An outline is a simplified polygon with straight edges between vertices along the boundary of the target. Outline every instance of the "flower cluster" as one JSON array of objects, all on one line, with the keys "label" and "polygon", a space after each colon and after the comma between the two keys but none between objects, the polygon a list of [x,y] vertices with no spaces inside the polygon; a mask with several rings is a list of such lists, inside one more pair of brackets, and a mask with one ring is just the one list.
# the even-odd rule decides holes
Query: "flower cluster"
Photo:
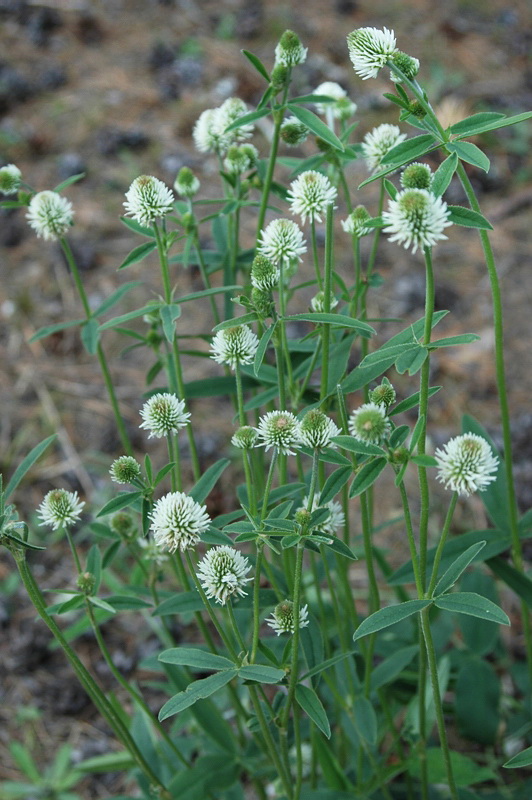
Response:
[{"label": "flower cluster", "polygon": [[258,338],[246,324],[234,327],[222,329],[216,333],[211,343],[211,356],[217,363],[222,364],[226,363],[233,369],[239,364],[249,364],[253,361],[258,348],[259,342]]},{"label": "flower cluster", "polygon": [[472,433],[468,433],[453,438],[441,449],[436,449],[435,456],[438,463],[438,479],[448,488],[462,495],[467,496],[477,491],[484,491],[490,483],[495,480],[499,462],[498,458],[493,452],[489,444],[483,437]]},{"label": "flower cluster", "polygon": [[265,449],[276,448],[279,453],[289,455],[294,455],[292,448],[297,448],[302,442],[301,424],[291,412],[285,411],[271,411],[260,418],[257,430],[261,446],[265,446]]},{"label": "flower cluster", "polygon": [[306,413],[301,422],[300,428],[301,442],[306,446],[313,449],[320,449],[331,445],[331,441],[333,437],[338,436],[340,432],[333,420],[318,409],[312,409]]},{"label": "flower cluster", "polygon": [[[325,306],[325,291],[320,291],[310,299],[310,306],[313,312],[318,313],[324,313],[326,309]],[[337,298],[333,295],[331,295],[329,303],[329,310],[333,310],[338,304]]]},{"label": "flower cluster", "polygon": [[172,492],[162,497],[156,502],[152,511],[149,515],[155,542],[158,546],[172,553],[179,549],[183,551],[196,545],[200,539],[201,534],[210,526],[211,521],[206,511],[206,506],[199,504],[189,496],[182,492]]},{"label": "flower cluster", "polygon": [[356,113],[357,105],[349,99],[346,92],[338,83],[327,81],[318,86],[314,91],[314,95],[329,97],[335,102],[327,103],[316,103],[316,108],[319,115],[326,116],[329,126],[333,119],[343,120],[347,120]]},{"label": "flower cluster", "polygon": [[[274,610],[271,617],[266,619],[267,624],[271,627],[278,636],[284,633],[288,633],[293,634],[295,630],[294,605],[291,600],[285,600],[277,605]],[[299,618],[298,627],[301,628],[308,626],[309,622],[308,617],[308,605],[300,606],[299,613]]]},{"label": "flower cluster", "polygon": [[258,439],[258,432],[254,427],[245,425],[247,426],[242,426],[232,435],[231,443],[236,447],[240,449],[251,449],[256,446]]},{"label": "flower cluster", "polygon": [[289,146],[294,147],[306,141],[310,132],[306,125],[303,124],[296,116],[291,116],[283,120],[280,130],[280,138]]},{"label": "flower cluster", "polygon": [[286,30],[281,37],[275,49],[275,59],[276,65],[281,65],[287,67],[291,67],[299,65],[305,62],[308,49],[303,47],[297,34],[290,30]]},{"label": "flower cluster", "polygon": [[230,97],[220,107],[205,110],[197,120],[193,129],[193,137],[196,148],[201,152],[224,155],[232,144],[246,140],[252,135],[254,128],[253,123],[248,123],[228,132],[227,128],[248,112],[245,102],[236,97]]},{"label": "flower cluster", "polygon": [[344,231],[360,238],[371,233],[371,228],[366,225],[366,224],[371,218],[369,213],[365,207],[361,205],[359,205],[352,211],[346,219],[341,221],[342,226]]},{"label": "flower cluster", "polygon": [[375,402],[368,402],[353,411],[350,416],[348,422],[349,432],[356,438],[361,441],[372,444],[379,445],[387,440],[391,431],[391,424],[386,414],[386,407]]},{"label": "flower cluster", "polygon": [[287,196],[290,201],[292,214],[301,215],[303,225],[308,217],[311,222],[317,221],[322,222],[322,216],[327,212],[327,206],[333,203],[337,196],[337,191],[326,176],[319,172],[311,170],[303,173],[291,183]]},{"label": "flower cluster", "polygon": [[141,474],[141,467],[134,457],[126,455],[123,455],[113,462],[109,471],[111,476],[112,481],[121,484],[132,484]]},{"label": "flower cluster", "polygon": [[386,225],[383,229],[385,233],[392,234],[389,241],[396,241],[406,248],[412,247],[412,253],[416,252],[418,248],[431,247],[441,240],[448,239],[442,231],[453,223],[449,219],[450,212],[445,201],[425,189],[406,189],[396,195],[395,200],[390,200],[387,211],[383,212],[382,217]]},{"label": "flower cluster", "polygon": [[214,598],[219,604],[224,605],[234,595],[245,596],[244,588],[246,583],[250,581],[252,577],[246,577],[251,568],[248,559],[235,549],[227,545],[221,545],[208,550],[198,567],[198,576],[208,598]]},{"label": "flower cluster", "polygon": [[[329,509],[329,516],[324,520],[313,526],[314,530],[320,533],[325,534],[335,535],[338,529],[344,525],[345,521],[345,516],[340,503],[333,500],[325,504],[323,507]],[[314,495],[311,511],[312,513],[321,507],[319,495]],[[303,505],[298,511],[307,510],[309,496],[305,496],[303,500]]]},{"label": "flower cluster", "polygon": [[280,275],[280,269],[271,261],[265,256],[259,254],[253,259],[251,270],[251,282],[253,287],[265,291],[270,291],[278,286]]},{"label": "flower cluster", "polygon": [[0,168],[0,192],[6,195],[11,195],[16,194],[20,186],[22,174],[18,167],[13,164],[8,164]]},{"label": "flower cluster", "polygon": [[48,492],[45,496],[38,509],[38,514],[41,520],[40,525],[46,525],[51,526],[53,530],[63,527],[67,527],[73,524],[79,520],[85,502],[80,500],[77,492],[70,492],[64,489],[55,489]]},{"label": "flower cluster", "polygon": [[354,30],[347,37],[349,55],[356,73],[364,80],[376,77],[380,69],[385,66],[396,51],[396,40],[394,32],[385,28],[381,30],[373,27],[367,27]]},{"label": "flower cluster", "polygon": [[267,226],[265,230],[261,231],[259,242],[259,252],[267,257],[277,264],[281,259],[289,261],[296,260],[302,260],[301,255],[307,251],[307,249],[303,235],[297,224],[291,220],[285,219],[275,219]]},{"label": "flower cluster", "polygon": [[238,175],[248,171],[255,166],[258,160],[258,150],[251,144],[246,143],[239,145],[231,145],[227,151],[224,161],[224,168],[229,174]]},{"label": "flower cluster", "polygon": [[141,175],[134,180],[126,193],[126,199],[123,204],[126,210],[126,216],[130,216],[141,225],[148,226],[158,218],[165,216],[173,211],[174,196],[171,190],[161,181],[153,176]]},{"label": "flower cluster", "polygon": [[180,169],[176,177],[174,184],[174,188],[178,195],[185,197],[192,197],[199,191],[200,185],[200,181],[194,174],[190,168],[185,166]]},{"label": "flower cluster", "polygon": [[362,145],[363,154],[369,170],[375,172],[379,167],[382,160],[392,148],[399,144],[406,139],[406,134],[402,134],[396,125],[384,123],[378,126],[365,135]]},{"label": "flower cluster", "polygon": [[26,215],[29,224],[40,238],[47,240],[54,241],[63,237],[73,223],[73,207],[70,201],[53,191],[45,190],[34,195],[30,201]]},{"label": "flower cluster", "polygon": [[149,431],[149,438],[155,437],[160,438],[168,435],[172,433],[176,433],[187,424],[190,418],[190,413],[185,411],[185,404],[184,400],[180,400],[176,395],[169,393],[157,393],[151,397],[144,405],[140,412],[143,421],[139,427]]}]

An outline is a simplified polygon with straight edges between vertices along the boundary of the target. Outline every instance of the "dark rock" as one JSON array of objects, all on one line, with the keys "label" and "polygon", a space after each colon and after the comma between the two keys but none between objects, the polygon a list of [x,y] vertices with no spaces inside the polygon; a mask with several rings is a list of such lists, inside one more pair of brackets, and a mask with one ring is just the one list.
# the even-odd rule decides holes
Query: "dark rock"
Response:
[{"label": "dark rock", "polygon": [[102,128],[97,132],[96,146],[100,154],[107,156],[111,156],[115,155],[122,149],[127,149],[137,151],[144,149],[150,144],[150,137],[142,131],[137,129],[123,130],[116,128]]},{"label": "dark rock", "polygon": [[0,244],[6,247],[16,247],[25,237],[27,231],[24,223],[21,218],[21,209],[2,209],[0,212]]},{"label": "dark rock", "polygon": [[12,107],[30,98],[36,91],[34,84],[24,76],[21,72],[4,62],[0,62],[0,114],[5,113]]},{"label": "dark rock", "polygon": [[28,3],[24,0],[0,0],[0,16],[10,17],[14,17],[17,22],[21,23],[24,19],[24,15],[27,11]]},{"label": "dark rock", "polygon": [[88,46],[97,45],[105,38],[105,32],[99,19],[94,15],[88,11],[81,12],[74,26],[74,32],[79,41]]},{"label": "dark rock", "polygon": [[94,246],[88,241],[75,238],[69,237],[70,246],[75,260],[78,267],[81,272],[86,272],[96,268],[98,265],[98,255]]},{"label": "dark rock", "polygon": [[262,32],[264,21],[264,9],[262,0],[244,0],[241,7],[237,13],[236,20],[236,27],[239,37],[246,39],[250,39],[258,36]]},{"label": "dark rock", "polygon": [[39,77],[38,84],[39,89],[43,91],[52,91],[65,85],[68,81],[66,70],[60,66],[53,66],[43,71]]},{"label": "dark rock", "polygon": [[51,34],[58,28],[63,26],[63,19],[57,10],[46,7],[42,7],[35,10],[31,15],[27,27],[27,31],[30,39],[36,46],[43,47],[47,45]]},{"label": "dark rock", "polygon": [[176,59],[177,55],[177,48],[160,41],[153,45],[148,58],[148,63],[151,70],[156,71],[162,68],[172,65]]},{"label": "dark rock", "polygon": [[65,180],[70,177],[85,172],[86,170],[86,163],[80,154],[73,152],[65,152],[58,158],[57,167],[57,172],[61,181]]},{"label": "dark rock", "polygon": [[357,10],[358,6],[356,0],[335,0],[335,9],[338,14],[343,15],[348,15],[353,13]]}]

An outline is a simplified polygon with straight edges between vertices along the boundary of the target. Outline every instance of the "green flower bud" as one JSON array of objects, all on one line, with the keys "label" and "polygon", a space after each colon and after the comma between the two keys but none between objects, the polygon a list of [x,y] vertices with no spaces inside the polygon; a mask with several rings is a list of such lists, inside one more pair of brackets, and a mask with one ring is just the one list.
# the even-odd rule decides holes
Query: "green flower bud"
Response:
[{"label": "green flower bud", "polygon": [[424,163],[415,162],[406,167],[401,176],[401,185],[406,189],[423,189],[430,190],[433,176],[430,167]]},{"label": "green flower bud", "polygon": [[[391,62],[402,71],[405,77],[411,80],[418,74],[420,66],[419,60],[401,51],[397,50],[391,57]],[[390,76],[394,82],[400,82],[401,80],[393,71]]]},{"label": "green flower bud", "polygon": [[295,522],[303,528],[309,525],[311,517],[311,513],[305,509],[301,509],[295,512],[294,518]]},{"label": "green flower bud", "polygon": [[95,575],[89,572],[83,572],[78,576],[77,583],[78,588],[86,595],[88,596],[92,594],[94,590],[96,582]]},{"label": "green flower bud", "polygon": [[113,462],[109,471],[113,481],[120,484],[131,484],[141,475],[141,467],[134,457],[125,455],[120,457]]},{"label": "green flower bud", "polygon": [[250,426],[241,426],[234,434],[230,442],[235,446],[241,449],[251,449],[255,447],[258,439],[258,433],[256,429]]},{"label": "green flower bud", "polygon": [[410,454],[407,448],[403,447],[399,447],[394,450],[391,454],[390,461],[392,463],[401,465],[408,461]]},{"label": "green flower bud", "polygon": [[308,128],[295,116],[291,116],[284,120],[281,126],[280,133],[281,139],[289,146],[294,147],[304,142],[307,138],[310,132]]},{"label": "green flower bud", "polygon": [[254,288],[268,292],[277,287],[280,275],[280,270],[272,261],[265,256],[259,254],[254,258],[251,269],[251,283]]},{"label": "green flower bud", "polygon": [[112,516],[110,523],[111,529],[121,537],[126,540],[132,539],[136,533],[136,526],[132,515],[125,511],[119,511]]},{"label": "green flower bud", "polygon": [[251,293],[251,300],[254,308],[261,318],[265,319],[272,316],[274,305],[271,296],[271,292],[258,288],[253,287]]},{"label": "green flower bud", "polygon": [[282,64],[276,64],[273,69],[271,73],[271,85],[277,94],[278,93],[285,88],[288,82],[289,78],[289,68]]},{"label": "green flower bud", "polygon": [[391,406],[396,401],[396,393],[394,387],[388,382],[383,381],[380,385],[371,391],[370,390],[369,397],[370,401],[379,405],[382,405],[387,408]]},{"label": "green flower bud", "polygon": [[419,119],[423,119],[426,115],[426,111],[418,100],[412,100],[409,105],[409,110],[412,115]]},{"label": "green flower bud", "polygon": [[174,183],[174,188],[179,195],[185,197],[193,197],[198,191],[200,187],[200,181],[194,174],[190,168],[185,166],[181,168]]},{"label": "green flower bud", "polygon": [[275,49],[275,56],[276,64],[281,64],[287,67],[292,67],[304,63],[307,55],[307,48],[303,47],[297,34],[290,30],[286,30],[281,37],[278,44]]}]

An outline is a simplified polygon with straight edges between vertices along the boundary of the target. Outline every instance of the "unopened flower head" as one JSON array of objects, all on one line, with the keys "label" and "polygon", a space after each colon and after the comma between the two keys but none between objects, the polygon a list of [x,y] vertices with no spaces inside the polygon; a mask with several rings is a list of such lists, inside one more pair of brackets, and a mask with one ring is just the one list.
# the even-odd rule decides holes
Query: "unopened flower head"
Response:
[{"label": "unopened flower head", "polygon": [[64,236],[73,223],[73,207],[70,201],[53,191],[45,190],[33,196],[29,204],[26,218],[31,226],[40,238],[54,241]]},{"label": "unopened flower head", "polygon": [[307,126],[294,116],[291,116],[283,120],[280,130],[280,137],[288,146],[295,147],[306,141],[310,132]]},{"label": "unopened flower head", "polygon": [[22,174],[18,167],[13,164],[9,164],[0,168],[0,193],[7,195],[11,195],[16,194],[20,186]]},{"label": "unopened flower head", "polygon": [[[233,123],[249,112],[249,108],[243,100],[237,97],[230,97],[224,101],[218,110],[218,124],[222,132]],[[254,130],[254,123],[250,122],[228,133],[233,137],[233,141],[242,142],[251,137]]]},{"label": "unopened flower head", "polygon": [[249,111],[246,105],[240,98],[233,97],[226,100],[220,107],[206,110],[200,115],[193,128],[193,137],[196,148],[201,152],[211,152],[223,155],[233,143],[243,141],[252,135],[254,126],[251,122],[229,132],[225,129]]},{"label": "unopened flower head", "polygon": [[438,478],[447,488],[457,492],[462,495],[467,496],[477,491],[484,491],[490,483],[496,480],[496,475],[499,463],[499,459],[493,452],[489,444],[483,437],[472,433],[468,433],[453,438],[441,449],[436,449],[435,456],[438,463]]},{"label": "unopened flower head", "polygon": [[[407,79],[412,80],[418,74],[420,66],[419,60],[401,51],[396,51],[390,59],[393,64],[400,69],[403,74]],[[392,70],[391,69],[390,74],[391,80],[396,83],[400,83],[403,79]]]},{"label": "unopened flower head", "polygon": [[[319,291],[316,295],[311,298],[310,303],[311,308],[313,312],[319,313],[323,313],[326,311],[325,302],[325,291]],[[337,298],[331,294],[329,306],[329,310],[333,310],[338,304]]]},{"label": "unopened flower head", "polygon": [[109,471],[111,476],[112,481],[121,484],[132,484],[141,474],[141,467],[134,457],[126,455],[122,455],[113,462]]},{"label": "unopened flower head", "polygon": [[275,49],[275,60],[276,64],[280,64],[287,67],[291,67],[299,65],[305,62],[307,55],[308,49],[303,47],[297,34],[290,30],[286,30],[281,37]]},{"label": "unopened flower head", "polygon": [[296,259],[301,261],[301,254],[305,253],[307,249],[303,235],[297,224],[291,220],[285,218],[273,220],[261,233],[260,237],[259,252],[267,257],[277,264],[282,259],[287,261],[291,261]]},{"label": "unopened flower head", "polygon": [[291,183],[287,196],[291,204],[291,212],[301,216],[303,225],[308,217],[311,222],[316,221],[322,222],[322,215],[326,214],[328,205],[333,204],[337,196],[337,191],[326,176],[319,172],[311,170],[303,173]]},{"label": "unopened flower head", "polygon": [[274,306],[271,294],[271,290],[265,290],[254,286],[251,291],[251,301],[254,309],[263,320],[273,315]]},{"label": "unopened flower head", "polygon": [[341,221],[342,226],[344,231],[360,238],[371,233],[372,229],[365,224],[371,219],[371,217],[365,206],[359,205],[352,211],[346,219]]},{"label": "unopened flower head", "polygon": [[280,275],[280,269],[269,259],[263,255],[259,254],[253,259],[251,270],[251,282],[253,287],[266,291],[270,291],[278,286]]},{"label": "unopened flower head", "polygon": [[244,590],[246,583],[253,578],[246,577],[251,568],[248,559],[235,549],[227,545],[222,545],[208,550],[198,567],[198,576],[208,598],[214,598],[219,604],[224,605],[234,595],[243,596],[247,594]]},{"label": "unopened flower head", "polygon": [[[294,633],[295,629],[294,606],[293,602],[289,600],[285,600],[277,605],[274,610],[271,617],[266,619],[267,624],[273,629],[278,636],[284,633]],[[300,606],[299,613],[299,622],[298,627],[301,628],[308,626],[309,622],[308,617],[308,605]]]},{"label": "unopened flower head", "polygon": [[222,364],[227,363],[233,370],[237,364],[250,364],[253,360],[258,349],[259,341],[257,337],[247,325],[242,325],[223,329],[216,333],[211,343],[211,356],[217,363]]},{"label": "unopened flower head", "polygon": [[376,77],[380,69],[385,66],[388,60],[392,57],[396,50],[396,40],[394,32],[385,28],[381,30],[373,27],[365,27],[354,30],[347,37],[349,55],[356,73],[364,80]]},{"label": "unopened flower head", "polygon": [[314,94],[332,98],[335,101],[331,103],[316,103],[316,107],[318,114],[333,119],[345,120],[353,116],[357,108],[356,104],[349,99],[346,92],[338,83],[327,81],[318,86],[314,91]]},{"label": "unopened flower head", "polygon": [[110,524],[111,529],[121,537],[126,540],[129,540],[133,538],[137,532],[137,528],[133,517],[129,512],[121,510],[117,512],[111,517]]},{"label": "unopened flower head", "polygon": [[396,392],[391,383],[383,381],[379,386],[369,392],[369,397],[371,401],[387,408],[391,406],[396,401]]},{"label": "unopened flower head", "polygon": [[80,500],[77,492],[70,492],[64,489],[54,489],[47,493],[38,509],[38,514],[41,520],[40,525],[46,525],[51,526],[53,530],[63,527],[67,527],[73,524],[79,520],[85,502]]},{"label": "unopened flower head", "polygon": [[431,247],[441,240],[448,239],[443,230],[452,224],[449,218],[450,212],[446,203],[439,197],[424,189],[405,189],[397,195],[395,200],[390,200],[388,210],[381,215],[385,223],[384,232],[390,234],[390,241],[395,241],[407,248],[412,247],[412,253],[416,252],[418,248]]},{"label": "unopened flower head", "polygon": [[405,189],[409,189],[413,188],[418,189],[424,189],[429,190],[431,186],[433,177],[432,171],[428,165],[418,162],[414,162],[405,168],[402,173],[400,178],[401,186]]},{"label": "unopened flower head", "polygon": [[[322,507],[329,510],[329,516],[324,520],[313,526],[313,530],[326,535],[328,534],[333,535],[344,525],[345,520],[345,516],[340,503],[334,500],[330,501],[322,506],[319,495],[315,495],[313,501],[311,511],[313,512]],[[298,511],[306,509],[308,505],[308,495],[303,498],[303,506]]]},{"label": "unopened flower head", "polygon": [[205,506],[198,503],[191,497],[182,492],[171,492],[161,498],[156,502],[152,511],[149,515],[151,522],[150,528],[153,533],[156,544],[173,554],[177,549],[182,551],[195,546],[198,542],[202,533],[207,530],[211,523]]},{"label": "unopened flower head", "polygon": [[251,449],[256,446],[258,439],[258,432],[253,426],[241,426],[234,434],[232,437],[231,442],[234,446],[240,449]]},{"label": "unopened flower head", "polygon": [[361,441],[378,445],[386,441],[390,434],[391,430],[391,424],[386,415],[386,411],[385,407],[374,402],[368,402],[353,411],[350,416],[348,422],[349,431],[356,438]]},{"label": "unopened flower head", "polygon": [[149,431],[149,438],[155,437],[160,438],[169,434],[176,433],[182,428],[186,426],[190,418],[190,413],[185,411],[185,404],[184,400],[180,400],[176,395],[169,393],[157,393],[151,397],[144,405],[140,412],[143,421],[139,427]]},{"label": "unopened flower head", "polygon": [[148,226],[158,218],[163,217],[173,211],[174,196],[171,190],[161,181],[153,176],[141,175],[132,182],[126,194],[126,199],[123,204],[126,210],[126,216],[130,216],[141,225]]},{"label": "unopened flower head", "polygon": [[331,438],[338,436],[340,432],[333,420],[318,409],[312,409],[306,413],[301,422],[301,439],[303,444],[310,448],[315,449],[331,446]]},{"label": "unopened flower head", "polygon": [[185,166],[180,169],[174,183],[174,188],[178,195],[185,197],[193,197],[198,191],[200,187],[200,181],[194,174],[190,168]]},{"label": "unopened flower head", "polygon": [[273,447],[277,449],[279,453],[294,455],[293,448],[298,448],[302,442],[301,435],[301,427],[300,423],[292,413],[287,411],[273,411],[267,413],[259,419],[258,432],[261,445],[265,445],[266,451]]},{"label": "unopened flower head", "polygon": [[141,549],[141,556],[143,560],[150,562],[157,567],[161,567],[170,559],[170,554],[154,541],[151,541],[147,538],[143,537],[139,537],[137,541],[138,544]]},{"label": "unopened flower head", "polygon": [[233,145],[228,148],[224,163],[224,169],[230,174],[239,175],[250,170],[256,164],[258,157],[258,152],[254,146],[250,144],[244,144],[242,145]]},{"label": "unopened flower head", "polygon": [[383,123],[372,130],[365,135],[362,145],[362,151],[368,167],[369,171],[376,171],[379,167],[384,156],[394,147],[406,139],[406,134],[402,134],[398,126],[386,123]]}]

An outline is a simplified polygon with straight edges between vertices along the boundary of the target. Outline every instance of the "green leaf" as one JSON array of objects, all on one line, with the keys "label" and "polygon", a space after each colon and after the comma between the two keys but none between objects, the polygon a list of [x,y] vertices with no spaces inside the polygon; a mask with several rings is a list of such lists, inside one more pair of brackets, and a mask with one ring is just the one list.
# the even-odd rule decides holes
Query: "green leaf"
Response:
[{"label": "green leaf", "polygon": [[166,599],[157,606],[157,608],[153,611],[152,616],[161,616],[175,614],[186,614],[204,609],[204,605],[200,596],[195,589],[190,591],[182,592]]},{"label": "green leaf", "polygon": [[[479,133],[506,127],[528,120],[532,117],[532,112],[525,112],[520,114],[509,117],[503,117],[490,123],[486,123],[481,130],[479,126],[473,133]],[[469,131],[460,135],[462,136],[468,136],[473,134]],[[456,123],[456,125],[460,125],[462,123]]]},{"label": "green leaf", "polygon": [[82,172],[77,174],[76,174],[69,177],[56,186],[53,190],[54,192],[58,193],[73,184],[81,180],[85,177],[86,173]]},{"label": "green leaf", "polygon": [[39,784],[41,780],[41,776],[33,759],[29,751],[20,743],[16,741],[12,741],[9,745],[10,752],[13,759],[21,771],[32,780]]},{"label": "green leaf", "polygon": [[385,451],[380,447],[370,443],[363,442],[350,435],[339,435],[332,438],[332,441],[339,445],[343,449],[359,454],[366,455],[370,455],[385,456]]},{"label": "green leaf", "polygon": [[327,738],[330,738],[331,734],[330,724],[325,710],[318,696],[314,690],[302,684],[297,684],[295,692],[295,696],[296,700],[300,706]]},{"label": "green leaf", "polygon": [[131,251],[118,268],[119,271],[130,266],[133,264],[138,263],[145,259],[148,255],[154,251],[157,245],[153,240],[142,244],[136,247]]},{"label": "green leaf", "polygon": [[104,506],[96,515],[97,518],[117,511],[133,504],[137,500],[142,497],[142,491],[136,491],[132,492],[121,493],[106,504]]},{"label": "green leaf", "polygon": [[450,142],[446,144],[447,150],[456,153],[460,159],[487,172],[489,171],[490,166],[490,162],[486,155],[474,144],[469,142]]},{"label": "green leaf", "polygon": [[86,759],[76,764],[76,769],[83,772],[100,773],[104,773],[128,770],[134,767],[135,763],[133,758],[128,751],[119,751],[104,754]]},{"label": "green leaf", "polygon": [[87,599],[89,603],[110,613],[114,615],[116,613],[116,609],[104,600],[98,597],[94,596],[89,596]]},{"label": "green leaf", "polygon": [[403,353],[396,359],[395,364],[396,369],[399,374],[404,374],[407,370],[411,377],[420,370],[428,355],[428,351],[426,347],[422,345],[415,345],[413,348]]},{"label": "green leaf", "polygon": [[243,286],[234,284],[236,285],[227,285],[223,287],[213,288],[203,290],[185,295],[176,299],[175,302],[180,304],[205,297],[242,290]]},{"label": "green leaf", "polygon": [[327,142],[336,149],[343,152],[345,148],[340,140],[322,120],[315,114],[309,110],[293,104],[289,103],[287,107],[305,126],[317,136]]},{"label": "green leaf", "polygon": [[346,653],[340,653],[326,660],[319,663],[307,672],[301,677],[301,681],[318,674],[346,658],[354,656],[358,651],[354,650]]},{"label": "green leaf", "polygon": [[397,650],[390,656],[373,668],[371,675],[371,690],[374,691],[392,682],[410,663],[419,650],[418,645],[412,645]]},{"label": "green leaf", "polygon": [[[420,392],[416,392],[396,405],[392,410],[388,411],[388,416],[393,416],[406,411],[419,405]],[[438,386],[429,388],[428,395],[429,399],[431,397],[441,390],[442,386]]]},{"label": "green leaf", "polygon": [[125,294],[138,286],[142,285],[142,281],[131,281],[126,283],[110,294],[106,299],[94,312],[93,316],[97,317],[106,312],[120,301]]},{"label": "green leaf", "polygon": [[[141,599],[142,598],[126,595],[113,595],[106,598],[106,602],[118,611],[129,610],[141,610],[152,607],[151,604]],[[113,547],[120,544],[119,542],[115,542],[112,546]]]},{"label": "green leaf", "polygon": [[286,316],[284,320],[297,320],[313,322],[315,324],[328,324],[339,327],[351,328],[357,330],[362,337],[369,338],[376,333],[375,329],[367,323],[354,319],[345,315],[337,314],[330,314],[318,312],[310,312],[308,313]]},{"label": "green leaf", "polygon": [[441,595],[450,589],[477,555],[486,546],[486,541],[483,540],[469,547],[457,557],[444,573],[438,582],[435,588],[435,596]]},{"label": "green leaf", "polygon": [[97,544],[93,544],[87,556],[86,571],[94,575],[95,581],[93,592],[97,593],[101,582],[102,560],[100,549]]},{"label": "green leaf", "polygon": [[285,677],[286,671],[263,665],[254,664],[244,666],[239,669],[239,677],[245,680],[250,680],[266,684],[275,684],[282,680]]},{"label": "green leaf", "polygon": [[504,114],[496,112],[481,112],[467,117],[457,123],[450,126],[449,131],[452,135],[467,136],[471,136],[484,130],[486,125],[488,125],[488,130],[491,124],[506,118]]},{"label": "green leaf", "polygon": [[99,331],[102,331],[120,326],[124,323],[148,313],[153,313],[157,311],[160,305],[151,303],[141,308],[113,318],[100,325]]},{"label": "green leaf", "polygon": [[[237,779],[240,769],[238,762],[233,758],[218,754],[214,755],[199,756],[190,769],[184,769],[174,774],[168,786],[171,797],[181,800],[204,800],[208,797],[217,797],[229,799],[229,795],[220,793],[231,787]],[[121,800],[121,798],[113,798],[113,800]],[[128,797],[123,800],[130,800]]]},{"label": "green leaf", "polygon": [[450,212],[448,219],[455,224],[465,227],[487,230],[493,230],[493,227],[485,217],[479,213],[468,208],[461,206],[449,205],[448,208]]},{"label": "green leaf", "polygon": [[501,766],[505,768],[520,768],[530,766],[532,765],[532,747],[529,747],[514,756]]},{"label": "green leaf", "polygon": [[152,229],[143,226],[134,220],[123,217],[120,217],[120,221],[128,228],[134,232],[138,234],[142,235],[148,238],[154,239],[154,233]]},{"label": "green leaf", "polygon": [[264,65],[260,59],[254,54],[247,50],[241,50],[242,53],[257,71],[269,84],[270,81],[270,77]]},{"label": "green leaf", "polygon": [[159,720],[162,721],[189,707],[201,699],[205,699],[229,683],[238,673],[238,669],[234,668],[218,672],[206,678],[195,681],[188,686],[186,690],[175,695],[168,701],[164,704],[159,713]]},{"label": "green leaf", "polygon": [[372,705],[368,698],[361,696],[355,699],[353,706],[354,719],[357,732],[368,744],[375,745],[377,741],[377,732],[378,726],[376,714]]},{"label": "green leaf", "polygon": [[353,635],[353,640],[356,641],[364,636],[371,634],[388,627],[407,618],[432,604],[432,600],[428,599],[422,600],[413,600],[381,609],[363,620]]},{"label": "green leaf", "polygon": [[440,609],[449,611],[453,613],[460,613],[476,617],[499,624],[510,625],[510,621],[505,612],[492,602],[486,598],[472,592],[460,592],[438,597],[434,599],[434,604]]},{"label": "green leaf", "polygon": [[229,328],[251,323],[257,320],[259,318],[255,312],[251,312],[241,316],[232,318],[224,321],[215,326],[212,330],[215,332]]},{"label": "green leaf", "polygon": [[503,559],[499,557],[495,557],[486,562],[490,569],[526,603],[532,609],[532,580]]},{"label": "green leaf", "polygon": [[[452,769],[456,785],[460,787],[466,787],[487,781],[497,781],[496,777],[492,770],[486,767],[477,765],[473,760],[461,753],[450,751]],[[447,774],[444,754],[442,748],[428,748],[426,752],[428,772],[431,784],[442,784],[447,785]],[[416,754],[411,760],[409,766],[409,773],[415,777],[420,777],[420,763]]]},{"label": "green leaf", "polygon": [[7,500],[33,465],[40,457],[50,444],[55,440],[57,435],[53,434],[34,447],[22,461],[13,474],[6,487],[4,493],[4,499]]},{"label": "green leaf", "polygon": [[356,475],[351,485],[349,492],[349,497],[352,498],[357,496],[368,489],[377,479],[386,466],[387,462],[387,458],[377,458],[364,465]]},{"label": "green leaf", "polygon": [[360,365],[362,368],[372,366],[384,362],[393,363],[400,355],[413,351],[418,347],[417,343],[411,341],[386,346],[386,345],[367,355],[362,361]]},{"label": "green leaf", "polygon": [[434,195],[438,197],[442,196],[448,187],[457,168],[458,164],[458,157],[455,151],[453,152],[442,162],[434,174],[431,186],[431,190]]},{"label": "green leaf", "polygon": [[463,665],[458,673],[455,688],[455,714],[461,734],[467,738],[484,745],[495,744],[499,723],[500,682],[492,667],[486,661],[471,657]]},{"label": "green leaf", "polygon": [[349,479],[353,471],[351,466],[347,467],[341,467],[333,472],[328,478],[320,494],[320,504],[325,505],[333,499],[338,494]]},{"label": "green leaf", "polygon": [[410,138],[400,143],[387,152],[385,156],[381,159],[380,165],[384,167],[388,165],[398,165],[412,161],[424,155],[434,144],[434,138],[432,134],[420,134],[422,135]]},{"label": "green leaf", "polygon": [[345,542],[337,537],[327,534],[323,537],[329,541],[324,542],[324,545],[340,555],[341,555],[352,560],[357,560],[357,556]]},{"label": "green leaf", "polygon": [[431,349],[458,345],[467,344],[480,340],[480,335],[469,333],[471,334],[465,334],[444,338],[430,342],[428,346]]},{"label": "green leaf", "polygon": [[99,338],[99,324],[96,318],[91,318],[81,326],[81,340],[87,352],[91,355],[96,354]]},{"label": "green leaf", "polygon": [[45,338],[54,333],[73,327],[79,326],[86,321],[83,319],[78,319],[56,324],[44,327],[38,330],[29,340],[30,343]]},{"label": "green leaf", "polygon": [[163,331],[168,342],[171,343],[174,341],[176,333],[175,324],[175,320],[179,318],[181,314],[181,310],[180,305],[173,303],[162,305],[159,309],[159,311],[162,323]]},{"label": "green leaf", "polygon": [[201,541],[207,544],[220,545],[227,544],[232,545],[233,541],[229,536],[214,528],[215,527],[210,527],[209,529],[201,534]]},{"label": "green leaf", "polygon": [[277,320],[265,330],[260,340],[254,360],[253,368],[255,376],[257,376],[263,361],[271,338],[277,325]]},{"label": "green leaf", "polygon": [[205,472],[188,494],[198,503],[203,503],[219,479],[222,474],[230,463],[230,459],[220,459],[211,466]]},{"label": "green leaf", "polygon": [[225,133],[230,132],[270,114],[270,108],[263,108],[240,116],[232,123],[225,129]]},{"label": "green leaf", "polygon": [[199,670],[222,670],[235,668],[233,662],[226,658],[212,653],[197,649],[182,647],[166,649],[158,655],[158,660],[164,663],[193,667]]},{"label": "green leaf", "polygon": [[427,468],[434,467],[438,466],[438,462],[434,457],[423,454],[410,457],[411,462],[419,466]]},{"label": "green leaf", "polygon": [[394,184],[389,180],[385,178],[384,181],[384,186],[386,191],[392,200],[395,200],[397,196],[398,192],[398,191]]}]

